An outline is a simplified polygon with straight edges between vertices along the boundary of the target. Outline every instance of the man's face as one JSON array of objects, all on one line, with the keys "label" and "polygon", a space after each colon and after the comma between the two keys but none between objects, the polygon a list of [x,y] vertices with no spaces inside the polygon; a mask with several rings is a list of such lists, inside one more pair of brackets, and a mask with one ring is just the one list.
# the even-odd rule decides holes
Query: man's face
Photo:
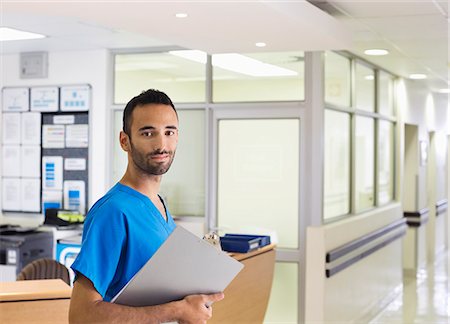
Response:
[{"label": "man's face", "polygon": [[130,155],[132,162],[141,172],[150,175],[161,175],[167,172],[171,165],[175,154],[178,140],[178,120],[175,112],[171,106],[160,104],[150,104],[139,106],[135,108],[132,114],[130,131],[129,146],[127,150]]}]

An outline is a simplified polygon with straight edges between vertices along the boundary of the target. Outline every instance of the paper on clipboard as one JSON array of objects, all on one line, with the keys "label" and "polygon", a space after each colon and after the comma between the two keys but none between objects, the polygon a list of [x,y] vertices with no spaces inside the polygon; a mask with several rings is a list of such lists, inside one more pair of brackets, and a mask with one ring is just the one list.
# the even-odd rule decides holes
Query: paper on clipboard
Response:
[{"label": "paper on clipboard", "polygon": [[243,267],[241,263],[229,256],[224,252],[218,250],[209,243],[199,238],[180,226],[177,226],[170,236],[144,266],[112,300],[113,303],[134,306],[145,306],[156,305],[182,299],[187,295],[198,294],[207,294],[221,292],[226,288]]}]

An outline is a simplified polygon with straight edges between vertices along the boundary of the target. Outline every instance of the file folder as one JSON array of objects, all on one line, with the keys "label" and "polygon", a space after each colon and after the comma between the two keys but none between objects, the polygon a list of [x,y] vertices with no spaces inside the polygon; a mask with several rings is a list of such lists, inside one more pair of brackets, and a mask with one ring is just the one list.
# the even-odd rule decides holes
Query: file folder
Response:
[{"label": "file folder", "polygon": [[222,250],[230,252],[246,253],[257,249],[270,244],[271,243],[270,236],[260,235],[231,234],[226,234],[220,238]]},{"label": "file folder", "polygon": [[112,300],[113,303],[131,306],[145,306],[156,305],[182,299],[187,295],[198,294],[206,294],[222,292],[243,268],[242,264],[222,251],[217,249],[209,243],[196,236],[181,226],[177,226],[168,238],[144,266]]}]

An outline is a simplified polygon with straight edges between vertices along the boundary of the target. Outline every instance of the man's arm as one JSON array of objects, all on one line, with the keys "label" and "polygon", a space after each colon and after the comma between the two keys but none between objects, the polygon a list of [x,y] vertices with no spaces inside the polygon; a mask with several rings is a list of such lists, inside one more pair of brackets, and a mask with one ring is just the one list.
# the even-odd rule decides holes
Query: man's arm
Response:
[{"label": "man's arm", "polygon": [[133,307],[104,302],[102,296],[98,293],[89,279],[79,274],[73,288],[69,313],[69,323],[123,323],[127,322],[140,323],[157,323],[175,321],[182,323],[205,323],[212,315],[212,308],[205,306],[224,298],[223,293],[207,295],[194,295],[188,296],[182,300],[154,306],[138,307]]}]

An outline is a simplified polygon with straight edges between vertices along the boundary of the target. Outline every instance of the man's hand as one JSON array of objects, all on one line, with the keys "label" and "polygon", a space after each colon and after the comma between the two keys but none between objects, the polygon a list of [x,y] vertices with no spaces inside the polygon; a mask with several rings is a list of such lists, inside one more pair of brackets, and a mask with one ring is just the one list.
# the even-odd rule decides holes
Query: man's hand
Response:
[{"label": "man's hand", "polygon": [[203,295],[191,295],[186,297],[180,302],[182,305],[182,309],[181,316],[179,320],[180,324],[194,324],[206,323],[207,320],[211,318],[212,314],[212,303],[222,300],[224,297],[224,293],[215,293],[217,294]]}]

